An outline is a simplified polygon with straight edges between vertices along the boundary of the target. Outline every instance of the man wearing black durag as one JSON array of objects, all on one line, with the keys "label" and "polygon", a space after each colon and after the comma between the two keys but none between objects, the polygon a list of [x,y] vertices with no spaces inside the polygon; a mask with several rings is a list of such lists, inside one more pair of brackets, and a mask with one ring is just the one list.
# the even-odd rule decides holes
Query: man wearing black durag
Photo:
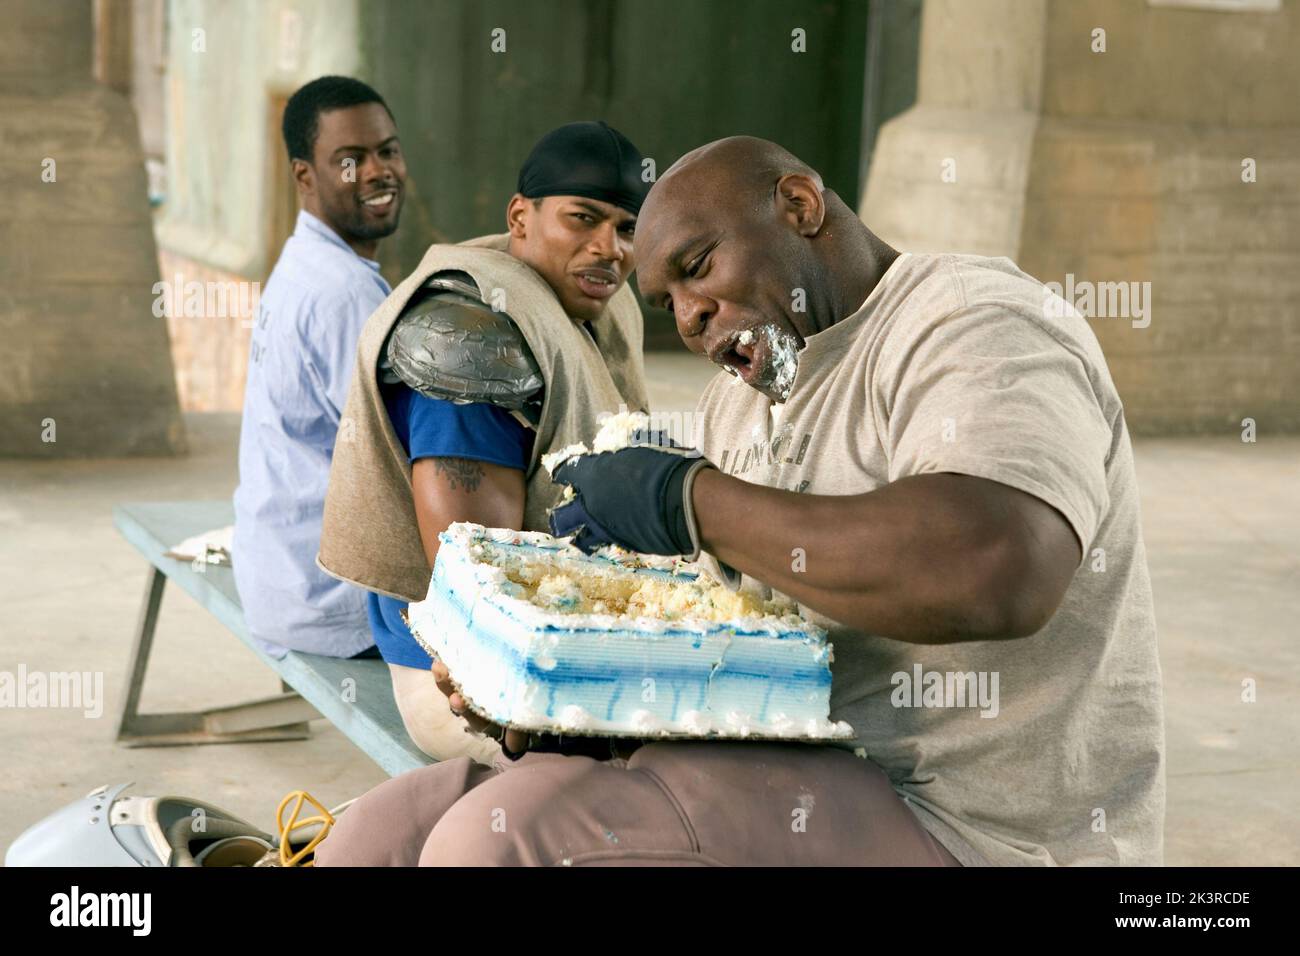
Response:
[{"label": "man wearing black durag", "polygon": [[579,122],[557,128],[542,138],[525,161],[505,214],[508,232],[453,245],[433,245],[417,268],[371,316],[361,334],[353,378],[331,469],[318,562],[329,574],[367,589],[370,626],[392,676],[394,694],[406,728],[417,747],[442,761],[465,755],[487,765],[513,744],[515,754],[530,743],[453,711],[426,654],[400,617],[408,602],[424,600],[441,532],[458,520],[509,529],[547,531],[547,510],[557,503],[559,491],[539,464],[542,454],[592,437],[602,414],[647,409],[642,350],[642,316],[627,280],[634,268],[632,240],[637,214],[650,184],[642,178],[642,155],[628,139],[602,122]]}]

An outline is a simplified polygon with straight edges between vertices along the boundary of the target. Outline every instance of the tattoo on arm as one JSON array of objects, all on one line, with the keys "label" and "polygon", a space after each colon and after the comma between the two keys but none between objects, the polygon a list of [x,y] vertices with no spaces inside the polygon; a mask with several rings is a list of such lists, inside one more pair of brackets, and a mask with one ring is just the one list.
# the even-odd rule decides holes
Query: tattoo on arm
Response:
[{"label": "tattoo on arm", "polygon": [[435,458],[435,466],[437,474],[446,478],[451,490],[463,490],[469,493],[475,492],[483,480],[485,473],[482,463],[475,460],[459,458]]}]

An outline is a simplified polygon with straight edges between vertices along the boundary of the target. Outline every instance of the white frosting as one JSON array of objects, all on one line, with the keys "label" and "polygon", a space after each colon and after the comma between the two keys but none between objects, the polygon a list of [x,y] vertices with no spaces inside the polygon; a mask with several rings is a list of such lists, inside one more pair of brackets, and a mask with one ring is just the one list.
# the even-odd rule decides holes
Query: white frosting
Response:
[{"label": "white frosting", "polygon": [[602,424],[593,441],[593,452],[598,453],[617,450],[626,447],[631,443],[633,434],[639,430],[645,432],[650,430],[650,421],[647,414],[639,412],[620,412],[605,419]]},{"label": "white frosting", "polygon": [[763,327],[762,331],[770,354],[771,367],[774,373],[773,390],[780,396],[779,400],[784,402],[792,389],[798,366],[797,354],[798,350],[797,341],[791,333],[780,329],[774,323]]},{"label": "white frosting", "polygon": [[713,720],[711,716],[696,710],[688,710],[683,714],[681,722],[688,733],[701,736],[706,735],[713,729]]},{"label": "white frosting", "polygon": [[575,704],[571,704],[564,707],[559,718],[559,727],[568,730],[584,730],[590,728],[594,723],[592,716],[580,706]]},{"label": "white frosting", "polygon": [[664,730],[664,722],[659,717],[649,710],[640,709],[632,712],[629,718],[629,726],[637,732],[648,736]]},{"label": "white frosting", "polygon": [[650,420],[647,414],[639,412],[621,412],[606,417],[594,438],[590,448],[584,443],[571,444],[559,450],[542,455],[540,460],[543,467],[552,475],[559,466],[572,457],[618,450],[631,444],[633,434],[639,430],[648,431],[650,427]]},{"label": "white frosting", "polygon": [[548,473],[553,475],[556,469],[565,461],[570,458],[590,453],[588,448],[583,442],[566,446],[560,450],[542,455],[540,459],[542,465]]}]

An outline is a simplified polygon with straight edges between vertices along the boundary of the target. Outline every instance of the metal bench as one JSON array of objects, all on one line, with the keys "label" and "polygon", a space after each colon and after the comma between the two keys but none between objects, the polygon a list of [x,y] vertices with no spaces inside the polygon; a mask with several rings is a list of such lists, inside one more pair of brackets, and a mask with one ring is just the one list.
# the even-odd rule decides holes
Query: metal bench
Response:
[{"label": "metal bench", "polygon": [[[166,551],[186,538],[233,523],[233,508],[229,500],[127,504],[114,507],[114,524],[121,533],[149,562],[150,570],[135,638],[117,740],[129,747],[305,739],[309,734],[308,720],[325,717],[391,776],[433,762],[410,741],[394,701],[388,667],[381,659],[341,659],[294,652],[279,660],[269,657],[251,642],[230,567],[192,563],[164,556]],[[265,664],[279,674],[284,694],[203,711],[141,714],[138,707],[164,588],[170,579],[252,649]]]}]

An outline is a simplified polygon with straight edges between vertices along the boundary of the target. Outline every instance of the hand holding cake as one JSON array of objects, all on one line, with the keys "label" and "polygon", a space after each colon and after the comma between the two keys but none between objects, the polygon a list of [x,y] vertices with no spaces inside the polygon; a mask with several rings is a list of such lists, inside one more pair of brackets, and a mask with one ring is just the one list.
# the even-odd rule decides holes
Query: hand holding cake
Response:
[{"label": "hand holding cake", "polygon": [[435,661],[431,667],[439,690],[447,699],[450,707],[455,715],[464,718],[472,732],[483,734],[499,741],[508,755],[520,755],[529,748],[530,736],[527,732],[502,727],[472,712],[460,692],[453,683],[449,670],[441,661]]}]

